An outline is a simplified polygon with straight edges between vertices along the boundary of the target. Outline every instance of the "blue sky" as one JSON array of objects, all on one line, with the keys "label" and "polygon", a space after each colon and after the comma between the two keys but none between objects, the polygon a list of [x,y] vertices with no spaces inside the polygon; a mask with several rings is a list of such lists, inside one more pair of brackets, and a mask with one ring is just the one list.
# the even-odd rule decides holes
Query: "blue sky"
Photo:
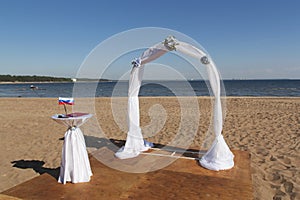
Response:
[{"label": "blue sky", "polygon": [[[300,1],[294,0],[241,0],[229,1],[216,0],[204,1],[200,0],[184,1],[164,1],[160,0],[144,1],[121,0],[101,1],[53,0],[49,1],[33,0],[0,0],[0,74],[29,75],[44,75],[74,77],[85,58],[97,45],[115,34],[135,28],[148,27],[160,27],[175,30],[185,34],[195,40],[203,46],[214,60],[223,78],[228,79],[236,78],[247,79],[276,78],[285,78],[300,79]],[[112,74],[110,78],[118,77]],[[131,68],[126,63],[126,68]]]}]

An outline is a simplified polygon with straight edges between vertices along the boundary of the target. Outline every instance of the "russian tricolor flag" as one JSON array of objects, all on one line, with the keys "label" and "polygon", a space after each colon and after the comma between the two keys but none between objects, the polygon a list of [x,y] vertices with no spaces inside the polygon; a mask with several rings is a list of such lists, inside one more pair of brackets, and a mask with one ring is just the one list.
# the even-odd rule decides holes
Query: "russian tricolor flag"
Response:
[{"label": "russian tricolor flag", "polygon": [[67,98],[59,97],[58,103],[60,104],[58,105],[74,105],[74,98]]}]

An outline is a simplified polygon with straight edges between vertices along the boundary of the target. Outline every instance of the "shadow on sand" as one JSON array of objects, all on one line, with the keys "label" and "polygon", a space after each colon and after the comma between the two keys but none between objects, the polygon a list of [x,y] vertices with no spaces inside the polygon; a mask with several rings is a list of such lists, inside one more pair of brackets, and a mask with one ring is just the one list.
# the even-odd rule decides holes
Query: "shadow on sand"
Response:
[{"label": "shadow on sand", "polygon": [[[111,139],[94,137],[95,136],[84,136],[87,148],[88,147],[90,147],[98,149],[105,147],[114,152],[116,152],[123,146],[124,146],[126,141],[124,140]],[[182,154],[183,157],[191,157],[197,159],[203,155],[206,151],[199,151],[199,149],[187,149],[176,147],[166,145],[157,143],[153,143],[153,148],[158,149],[172,153],[175,152]]]},{"label": "shadow on sand", "polygon": [[24,169],[32,169],[37,173],[42,174],[47,173],[53,177],[57,180],[58,180],[59,175],[60,171],[60,167],[56,168],[46,168],[42,166],[46,163],[44,161],[36,160],[18,160],[16,161],[12,161],[13,167]]},{"label": "shadow on sand", "polygon": [[[19,168],[22,169],[32,169],[37,173],[42,174],[47,173],[53,177],[57,180],[58,180],[59,175],[60,171],[60,167],[54,168],[46,168],[42,166],[46,163],[44,161],[36,160],[22,160],[24,159],[20,160],[12,161],[13,167]],[[89,147],[99,149],[105,147],[109,149],[114,152],[117,152],[121,147],[125,145],[125,140],[110,139],[104,138],[100,138],[93,136],[86,136],[85,134],[84,139],[85,137],[86,146]],[[154,147],[152,148],[161,149],[165,151],[182,153],[183,158],[184,157],[191,157],[197,159],[199,159],[199,155],[205,153],[196,149],[186,149],[160,144],[154,143]],[[59,138],[59,140],[63,140],[65,138]]]}]

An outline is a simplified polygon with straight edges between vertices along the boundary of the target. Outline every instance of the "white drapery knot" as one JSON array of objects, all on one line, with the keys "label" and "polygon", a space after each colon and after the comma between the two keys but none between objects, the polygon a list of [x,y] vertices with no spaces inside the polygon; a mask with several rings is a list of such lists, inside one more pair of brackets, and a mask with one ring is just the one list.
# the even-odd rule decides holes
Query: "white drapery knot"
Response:
[{"label": "white drapery knot", "polygon": [[134,59],[133,59],[131,63],[133,66],[134,67],[140,67],[141,65],[141,59],[140,58],[136,58]]},{"label": "white drapery knot", "polygon": [[177,40],[176,40],[174,36],[168,36],[164,41],[163,43],[164,45],[169,51],[176,50],[176,45],[177,45],[179,44]]},{"label": "white drapery knot", "polygon": [[68,126],[67,132],[69,130],[74,131],[76,131],[74,130],[78,127],[74,126]]},{"label": "white drapery knot", "polygon": [[202,56],[200,60],[202,64],[206,65],[210,63],[209,59],[205,56],[203,56],[203,58]]}]

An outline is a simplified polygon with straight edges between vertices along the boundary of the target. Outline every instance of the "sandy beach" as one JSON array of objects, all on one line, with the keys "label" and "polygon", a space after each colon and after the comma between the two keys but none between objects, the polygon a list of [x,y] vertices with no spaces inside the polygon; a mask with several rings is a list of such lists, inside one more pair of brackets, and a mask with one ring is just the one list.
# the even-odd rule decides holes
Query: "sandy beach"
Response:
[{"label": "sandy beach", "polygon": [[[226,101],[226,116],[223,129],[223,134],[228,146],[232,149],[249,151],[251,155],[252,178],[254,194],[254,199],[300,199],[300,117],[299,113],[300,107],[300,98],[252,98],[228,97]],[[56,98],[0,98],[1,111],[0,115],[1,123],[0,134],[1,138],[0,147],[1,152],[0,159],[1,176],[0,181],[0,192],[8,189],[23,182],[39,175],[46,170],[55,170],[60,166],[61,150],[63,143],[62,139],[66,128],[50,119],[53,114],[64,112],[63,107],[58,105]],[[180,126],[182,113],[178,99],[174,97],[140,97],[141,123],[145,138],[153,143],[166,144],[175,136]],[[109,139],[126,140],[126,112],[127,98],[96,98],[95,103],[95,113],[92,119],[81,127],[86,136],[87,148],[90,153],[99,147],[92,142],[104,136]],[[211,121],[211,98],[199,97],[198,101],[200,112],[199,124],[196,135],[189,148],[200,149]],[[82,111],[89,112],[89,108],[82,107]],[[32,162],[39,166],[32,168]],[[95,122],[102,128],[95,127]]]}]

